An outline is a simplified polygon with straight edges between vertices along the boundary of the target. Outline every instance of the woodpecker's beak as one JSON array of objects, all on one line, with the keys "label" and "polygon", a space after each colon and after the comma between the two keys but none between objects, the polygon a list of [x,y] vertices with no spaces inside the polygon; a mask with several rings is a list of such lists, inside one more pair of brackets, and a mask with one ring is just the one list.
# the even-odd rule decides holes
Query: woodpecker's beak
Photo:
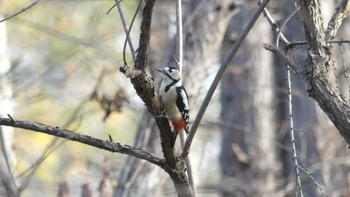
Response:
[{"label": "woodpecker's beak", "polygon": [[164,73],[164,70],[162,69],[154,69],[159,72]]}]

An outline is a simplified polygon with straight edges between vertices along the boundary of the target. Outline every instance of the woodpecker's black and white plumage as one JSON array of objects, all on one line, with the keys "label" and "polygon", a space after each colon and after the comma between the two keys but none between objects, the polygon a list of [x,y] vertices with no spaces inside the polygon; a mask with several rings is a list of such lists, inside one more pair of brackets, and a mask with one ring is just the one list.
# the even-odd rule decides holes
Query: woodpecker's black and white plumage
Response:
[{"label": "woodpecker's black and white plumage", "polygon": [[163,80],[162,80],[159,91],[160,100],[163,106],[166,110],[168,116],[173,125],[176,132],[178,133],[184,130],[188,133],[189,115],[188,95],[181,81],[181,72],[176,68],[166,67],[162,69],[155,69],[162,73]]}]

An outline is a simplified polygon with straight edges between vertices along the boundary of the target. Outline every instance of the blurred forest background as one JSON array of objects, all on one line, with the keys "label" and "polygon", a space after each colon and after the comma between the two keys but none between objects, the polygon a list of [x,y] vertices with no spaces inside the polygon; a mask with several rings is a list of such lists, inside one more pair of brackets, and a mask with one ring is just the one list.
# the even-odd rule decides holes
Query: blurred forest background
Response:
[{"label": "blurred forest background", "polygon": [[[9,113],[14,119],[35,121],[71,130],[105,140],[111,136],[114,141],[150,151],[162,157],[158,129],[127,78],[118,70],[123,64],[122,53],[126,36],[117,7],[111,9],[115,2],[111,0],[72,1],[42,0],[26,11],[0,24],[0,115],[5,118]],[[192,160],[192,167],[198,196],[295,196],[295,170],[289,134],[286,70],[282,62],[270,52],[263,49],[263,43],[275,43],[276,37],[266,19],[261,16],[250,33],[227,70],[202,122],[189,155]],[[22,196],[34,197],[49,196],[141,196],[169,196],[176,195],[172,182],[164,171],[156,166],[129,156],[113,153],[39,133],[1,126],[1,143],[9,161],[11,171]],[[238,1],[232,0],[183,0],[184,38],[184,84],[189,93],[192,122],[216,71],[257,7],[257,0]],[[304,196],[350,196],[350,161],[346,144],[333,125],[315,102],[307,95],[304,84],[296,77],[292,77],[293,104],[297,151],[300,164],[305,171],[300,172]],[[175,1],[159,0],[155,5],[148,64],[149,72],[159,85],[160,76],[152,71],[173,61],[176,29]],[[300,14],[296,10],[296,2],[288,0],[270,1],[268,9],[278,23],[283,24],[291,16],[282,31],[290,41],[305,41]],[[349,102],[349,44],[333,44],[332,49],[334,59],[331,72],[334,77],[334,85]],[[0,0],[0,20],[21,10],[34,2],[29,0],[15,1]],[[140,1],[123,0],[120,5],[129,26]],[[323,19],[328,22],[338,2],[334,0],[321,0]],[[136,18],[130,36],[136,50],[140,31],[141,9]],[[306,46],[299,46],[292,50],[292,58],[302,66],[305,61]],[[349,39],[349,21],[347,18],[338,33],[337,39]],[[133,66],[131,53],[127,50],[128,65]],[[0,197],[7,193],[0,187]],[[5,165],[3,152],[0,167]]]}]

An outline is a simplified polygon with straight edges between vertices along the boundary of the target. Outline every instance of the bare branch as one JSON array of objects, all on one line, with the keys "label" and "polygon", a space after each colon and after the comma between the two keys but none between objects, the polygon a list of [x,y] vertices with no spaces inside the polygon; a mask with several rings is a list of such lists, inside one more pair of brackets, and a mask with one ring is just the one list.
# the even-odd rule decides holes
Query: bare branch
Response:
[{"label": "bare branch", "polygon": [[329,196],[325,194],[322,187],[318,182],[314,176],[313,177],[312,173],[309,172],[301,166],[299,166],[297,167],[301,170],[306,174],[313,180],[316,185],[317,189],[318,188],[322,195],[324,197]]},{"label": "bare branch", "polygon": [[[176,0],[176,12],[177,32],[177,42],[176,52],[177,50],[176,57],[175,56],[174,59],[177,64],[179,70],[182,74],[183,66],[183,37],[182,18],[182,0]],[[195,196],[196,195],[194,183],[192,167],[190,159],[187,156],[186,160],[185,165],[186,163],[187,174],[188,180],[193,192],[193,196]],[[186,142],[186,137],[185,130],[181,131],[180,136],[181,147],[184,148],[185,140]]]},{"label": "bare branch", "polygon": [[[123,26],[126,38],[126,40],[129,45],[129,46],[131,53],[134,64],[136,59],[135,55],[135,51],[131,40],[129,34],[130,36],[130,31],[132,26],[130,24],[130,28],[128,28],[124,14],[123,10],[120,4],[120,1],[116,0],[115,0],[118,10]],[[125,50],[123,50],[124,65],[126,65],[125,54]],[[139,7],[139,5],[136,12],[136,14],[137,14]]]},{"label": "bare branch", "polygon": [[350,1],[348,0],[342,0],[339,4],[335,11],[335,12],[329,22],[326,30],[325,33],[326,40],[329,40],[334,38],[336,34],[342,23],[343,19],[345,19],[347,16],[349,11],[350,5]]},{"label": "bare branch", "polygon": [[0,128],[0,143],[2,147],[0,147],[0,167],[1,165],[0,172],[0,182],[3,186],[8,196],[18,197],[20,196],[19,191],[12,173],[11,170],[8,160],[6,152],[4,145],[3,132],[1,126]]},{"label": "bare branch", "polygon": [[105,141],[85,135],[73,132],[69,130],[59,128],[35,122],[19,120],[15,120],[15,122],[8,118],[0,118],[0,125],[8,126],[18,128],[44,133],[66,139],[72,141],[76,141],[85,144],[112,152],[116,152],[129,155],[148,161],[161,167],[164,165],[164,160],[150,153],[143,150],[134,148],[127,145],[122,145],[118,143],[114,143],[110,141]]},{"label": "bare branch", "polygon": [[[29,173],[24,179],[21,184],[19,188],[21,192],[27,187],[41,163],[54,151],[60,147],[67,140],[63,140],[57,137],[56,137],[48,144],[47,148],[43,151],[41,155],[30,167],[19,174],[18,174],[16,178],[20,177],[28,173]],[[103,77],[106,73],[104,69],[100,74],[94,87],[92,91],[88,96],[87,98],[83,99],[81,103],[74,109],[70,116],[67,120],[63,125],[63,128],[66,128],[70,126],[75,120],[80,119],[79,112],[83,109],[87,102],[88,101],[92,99],[96,96],[96,92],[98,88],[102,81]],[[8,114],[8,118],[12,119],[12,117]]]},{"label": "bare branch", "polygon": [[[274,33],[278,33],[279,36],[278,36],[277,40],[280,39],[286,44],[290,43],[289,42],[282,32],[281,31],[278,24],[275,21],[272,17],[268,10],[266,9],[268,8],[264,8],[264,15],[274,31],[276,32]],[[259,5],[261,2],[260,0]]]},{"label": "bare branch", "polygon": [[290,14],[282,25],[280,29],[277,33],[278,33],[276,43],[277,46],[279,46],[279,39],[282,35],[284,37],[282,33],[282,31],[290,19],[299,11],[300,7],[298,7]]},{"label": "bare branch", "polygon": [[241,33],[238,38],[227,57],[226,57],[218,71],[206,95],[197,115],[191,128],[190,131],[189,135],[187,139],[181,156],[184,158],[186,158],[188,154],[195,134],[198,128],[204,114],[215,91],[226,69],[238,50],[243,41],[246,37],[264,9],[269,2],[269,0],[264,0],[259,6],[258,8],[245,28]]},{"label": "bare branch", "polygon": [[[300,46],[299,45],[301,46],[309,44],[306,42],[308,41],[293,41],[295,42],[290,42],[286,47],[287,50],[296,46]],[[327,44],[331,44],[336,43],[334,44],[350,43],[350,40],[345,40],[342,39],[338,40],[332,40],[326,41]]]},{"label": "bare branch", "polygon": [[177,30],[177,63],[179,71],[182,73],[183,61],[183,40],[182,15],[182,9],[181,0],[177,0],[176,3],[176,12]]},{"label": "bare branch", "polygon": [[328,80],[328,76],[327,71],[331,63],[330,55],[330,51],[325,41],[325,37],[323,29],[323,21],[321,15],[319,0],[300,0],[301,11],[303,16],[303,21],[307,42],[309,45],[308,54],[306,63],[308,88],[309,95],[315,100],[337,128],[349,146],[350,144],[350,107],[344,99],[339,94],[336,90],[334,90]]},{"label": "bare branch", "polygon": [[[143,10],[143,16],[141,24],[141,31],[139,41],[139,46],[135,65],[133,69],[127,66],[121,67],[120,71],[130,77],[131,82],[133,85],[136,92],[145,104],[150,114],[156,117],[155,119],[157,124],[160,131],[162,149],[165,158],[167,162],[171,168],[175,168],[176,163],[174,155],[173,148],[171,145],[173,140],[170,126],[168,120],[165,118],[159,117],[163,110],[160,102],[158,97],[155,93],[154,80],[146,74],[146,70],[148,58],[148,49],[150,41],[151,31],[152,14],[155,0],[147,0]],[[130,73],[134,75],[128,75],[127,73]]]},{"label": "bare branch", "polygon": [[112,7],[107,10],[106,14],[108,15],[117,5],[116,2]]},{"label": "bare branch", "polygon": [[38,3],[40,2],[40,0],[36,0],[38,1],[35,1],[26,7],[21,9],[21,10],[5,18],[0,20],[0,23],[15,17],[20,14],[28,10],[33,7]]},{"label": "bare branch", "polygon": [[303,74],[298,65],[285,54],[276,46],[274,45],[264,43],[263,46],[265,49],[270,51],[274,53],[281,58],[284,62],[288,64],[295,73],[302,78],[306,79],[305,78]]},{"label": "bare branch", "polygon": [[301,195],[299,196],[303,197],[303,191],[301,182],[300,177],[299,163],[297,154],[296,145],[295,135],[294,126],[293,110],[292,99],[292,85],[290,72],[290,68],[287,64],[287,74],[288,94],[288,104],[289,118],[290,140],[292,144],[293,159],[294,163],[294,167],[296,178],[296,184],[297,188],[296,195],[297,196]]},{"label": "bare branch", "polygon": [[[131,22],[130,25],[129,29],[126,35],[126,37],[123,48],[123,57],[124,65],[128,64],[126,62],[126,57],[125,53],[126,49],[126,46],[130,39],[130,34],[131,30],[136,18],[141,6],[142,0],[140,0],[137,8],[135,12]],[[136,54],[135,50],[130,48],[133,59],[133,63],[135,64],[135,58]]]},{"label": "bare branch", "polygon": [[143,10],[143,16],[141,24],[141,31],[139,40],[139,44],[137,57],[135,65],[136,70],[141,70],[144,72],[147,66],[148,56],[148,49],[150,41],[151,31],[152,15],[155,2],[155,0],[147,0]]}]

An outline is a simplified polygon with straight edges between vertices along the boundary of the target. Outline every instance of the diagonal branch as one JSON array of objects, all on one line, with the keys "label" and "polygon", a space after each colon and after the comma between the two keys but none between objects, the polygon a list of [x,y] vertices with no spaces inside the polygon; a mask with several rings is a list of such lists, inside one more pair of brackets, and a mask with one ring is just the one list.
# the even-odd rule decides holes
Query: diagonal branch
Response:
[{"label": "diagonal branch", "polygon": [[[270,13],[267,9],[268,8],[264,8],[264,15],[274,31],[279,35],[277,39],[278,42],[278,39],[282,39],[280,40],[283,41],[284,44],[289,44],[289,42],[282,32],[279,26],[273,18]],[[259,1],[259,5],[260,3],[262,1]]]},{"label": "diagonal branch", "polygon": [[[136,56],[135,58],[135,52],[132,41],[130,37],[130,34],[132,26],[133,23],[128,27],[123,10],[120,3],[121,3],[120,1],[116,0],[116,4],[118,9],[118,12],[120,16],[123,26],[125,33],[126,38],[126,42],[128,43],[132,57],[134,63],[135,63]],[[134,15],[133,20],[134,21],[135,18],[139,10],[139,9],[141,2],[140,2],[138,6]],[[126,64],[125,51],[125,46],[124,44],[123,54],[124,64]]]},{"label": "diagonal branch", "polygon": [[347,16],[349,11],[350,5],[350,1],[348,0],[342,0],[339,4],[335,11],[335,12],[329,22],[326,30],[325,33],[326,40],[329,40],[334,38],[336,34],[342,23],[343,19],[345,19]]},{"label": "diagonal branch", "polygon": [[323,21],[321,15],[319,0],[300,0],[300,5],[303,18],[303,22],[308,45],[309,44],[307,60],[306,62],[308,90],[309,96],[313,98],[319,105],[336,127],[347,143],[350,145],[350,107],[347,103],[332,86],[329,82],[328,78],[329,76],[327,72],[330,65],[330,52],[325,40],[325,33],[323,29]]},{"label": "diagonal branch", "polygon": [[275,45],[264,43],[263,46],[265,49],[270,51],[274,53],[279,57],[286,63],[290,66],[293,72],[294,72],[305,81],[306,80],[302,71],[296,63],[292,60],[285,54]]},{"label": "diagonal branch", "polygon": [[40,123],[28,121],[9,119],[11,118],[0,118],[0,125],[7,126],[29,130],[44,133],[66,139],[72,141],[76,141],[85,144],[112,152],[116,152],[133,156],[137,158],[145,160],[150,162],[161,167],[165,166],[164,165],[164,160],[158,157],[151,153],[147,152],[143,150],[134,148],[127,145],[121,145],[120,143],[116,143],[109,141],[105,141],[85,135],[73,132],[69,130],[63,129],[56,127],[54,127]]},{"label": "diagonal branch", "polygon": [[20,14],[28,10],[33,7],[38,3],[41,1],[39,0],[37,0],[35,1],[26,7],[21,9],[21,10],[5,18],[0,20],[0,23],[15,17]]},{"label": "diagonal branch", "polygon": [[238,50],[243,41],[246,37],[265,8],[269,2],[269,0],[264,0],[260,5],[243,31],[239,36],[237,40],[233,46],[230,52],[223,62],[224,62],[219,69],[207,93],[196,117],[192,126],[190,130],[190,133],[187,139],[181,156],[184,158],[189,154],[189,150],[191,146],[194,136],[198,128],[204,114],[215,91],[226,69]]}]

